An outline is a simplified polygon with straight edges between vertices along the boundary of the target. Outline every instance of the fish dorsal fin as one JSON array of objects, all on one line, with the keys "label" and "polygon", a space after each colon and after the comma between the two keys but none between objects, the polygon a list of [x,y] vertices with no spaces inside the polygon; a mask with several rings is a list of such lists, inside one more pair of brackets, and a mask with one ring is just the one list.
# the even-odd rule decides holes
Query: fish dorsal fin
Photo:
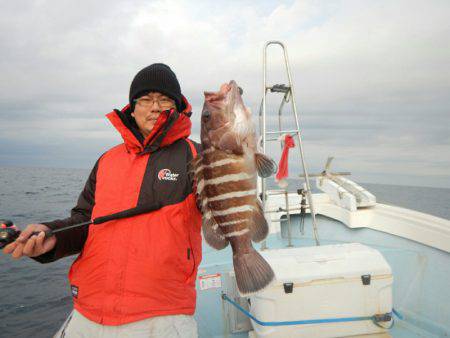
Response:
[{"label": "fish dorsal fin", "polygon": [[191,160],[188,164],[188,170],[190,174],[194,174],[197,169],[198,168],[202,161],[202,157],[199,153],[196,157]]},{"label": "fish dorsal fin", "polygon": [[266,178],[270,176],[276,172],[276,164],[272,159],[261,153],[255,153],[255,161],[258,174],[261,177]]},{"label": "fish dorsal fin", "polygon": [[188,174],[191,181],[193,181],[194,189],[196,193],[197,201],[197,206],[200,206],[201,204],[199,201],[200,196],[201,192],[201,187],[199,190],[199,186],[202,186],[203,182],[202,160],[203,159],[201,155],[197,155],[197,157],[196,157],[188,163]]}]

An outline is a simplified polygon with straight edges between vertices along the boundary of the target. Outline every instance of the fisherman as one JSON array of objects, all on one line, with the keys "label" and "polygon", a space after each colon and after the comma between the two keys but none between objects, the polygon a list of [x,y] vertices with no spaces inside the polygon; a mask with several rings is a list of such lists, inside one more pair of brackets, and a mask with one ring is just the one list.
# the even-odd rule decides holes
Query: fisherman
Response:
[{"label": "fisherman", "polygon": [[[198,266],[201,260],[201,214],[197,208],[192,183],[187,166],[200,149],[200,145],[188,139],[191,132],[191,106],[182,94],[176,75],[166,64],[155,63],[139,71],[130,85],[129,104],[120,111],[114,110],[106,116],[123,137],[123,143],[110,149],[98,159],[69,218],[38,224],[29,224],[17,240],[4,248],[4,252],[15,258],[28,256],[44,264],[74,254],[80,254],[71,267],[69,274],[74,309],[55,337],[103,336],[164,337],[197,337],[197,325],[193,316],[196,304],[195,282]],[[57,233],[46,239],[43,231],[72,225],[103,216],[145,205],[157,205],[160,209],[131,217]],[[31,234],[40,230],[39,236]]]}]

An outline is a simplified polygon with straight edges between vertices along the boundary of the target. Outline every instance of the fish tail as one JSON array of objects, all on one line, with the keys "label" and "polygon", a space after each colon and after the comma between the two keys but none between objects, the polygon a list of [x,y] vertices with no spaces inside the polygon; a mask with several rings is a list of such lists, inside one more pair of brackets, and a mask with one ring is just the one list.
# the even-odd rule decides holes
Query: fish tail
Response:
[{"label": "fish tail", "polygon": [[250,252],[242,254],[235,254],[233,257],[233,261],[236,280],[239,291],[243,294],[247,294],[254,293],[263,289],[270,284],[270,283],[274,278],[274,273],[271,267],[261,255],[252,247]]}]

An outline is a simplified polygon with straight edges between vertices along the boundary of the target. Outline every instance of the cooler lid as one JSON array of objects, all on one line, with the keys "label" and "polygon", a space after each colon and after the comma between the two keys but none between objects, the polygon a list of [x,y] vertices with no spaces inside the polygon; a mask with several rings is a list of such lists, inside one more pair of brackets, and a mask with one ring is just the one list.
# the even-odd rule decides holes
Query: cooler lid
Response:
[{"label": "cooler lid", "polygon": [[375,276],[392,274],[391,268],[379,251],[359,243],[348,243],[350,244],[328,245],[311,247],[275,249],[260,252],[270,265],[274,271],[277,282],[294,282],[301,283],[324,279],[339,278],[359,278],[363,275],[370,275]]}]

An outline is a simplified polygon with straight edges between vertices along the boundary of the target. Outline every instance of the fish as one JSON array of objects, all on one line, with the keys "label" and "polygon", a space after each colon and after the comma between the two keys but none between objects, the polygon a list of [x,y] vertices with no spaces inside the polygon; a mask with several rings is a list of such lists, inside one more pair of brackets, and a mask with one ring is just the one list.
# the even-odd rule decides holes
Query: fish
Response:
[{"label": "fish", "polygon": [[246,295],[255,293],[267,287],[274,280],[274,272],[270,266],[252,245],[252,242],[260,242],[267,237],[269,230],[261,202],[257,196],[257,174],[262,177],[268,177],[276,172],[274,160],[257,151],[257,141],[250,110],[244,103],[241,95],[242,90],[233,79],[228,83],[223,84],[218,92],[204,92],[205,99],[201,116],[201,138],[202,150],[190,165],[190,171],[193,176],[196,187],[197,202],[202,213],[202,230],[203,236],[208,245],[218,250],[224,249],[230,243],[233,254],[233,263],[236,281],[240,293]]}]

